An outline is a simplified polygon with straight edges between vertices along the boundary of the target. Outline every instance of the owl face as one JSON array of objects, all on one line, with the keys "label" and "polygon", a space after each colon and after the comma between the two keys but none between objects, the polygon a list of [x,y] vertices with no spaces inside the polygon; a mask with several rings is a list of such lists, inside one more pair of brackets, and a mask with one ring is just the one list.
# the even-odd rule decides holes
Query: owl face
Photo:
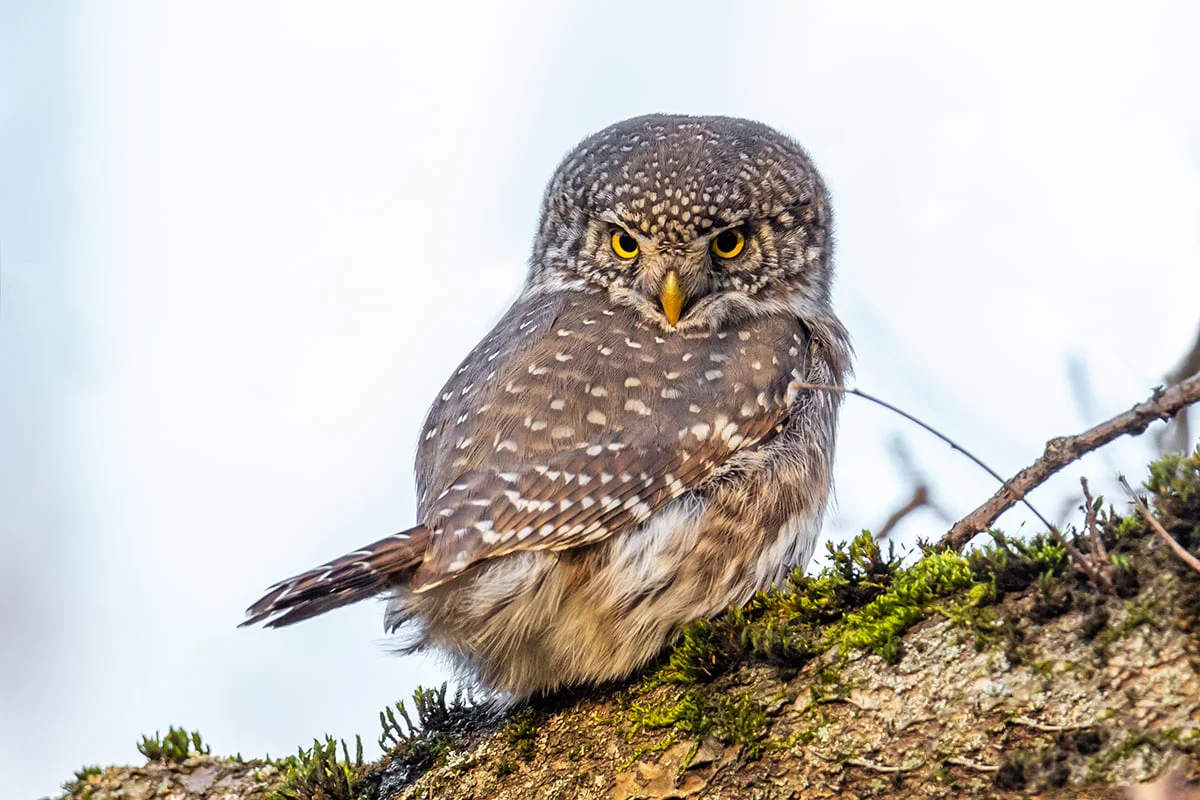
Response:
[{"label": "owl face", "polygon": [[805,152],[792,140],[759,123],[726,117],[675,117],[654,115],[620,122],[584,140],[560,165],[547,189],[529,283],[533,290],[566,285],[608,291],[614,302],[635,308],[647,322],[665,328],[718,327],[740,319],[787,311],[826,311],[829,303],[830,264],[829,241],[831,219],[825,187]]}]

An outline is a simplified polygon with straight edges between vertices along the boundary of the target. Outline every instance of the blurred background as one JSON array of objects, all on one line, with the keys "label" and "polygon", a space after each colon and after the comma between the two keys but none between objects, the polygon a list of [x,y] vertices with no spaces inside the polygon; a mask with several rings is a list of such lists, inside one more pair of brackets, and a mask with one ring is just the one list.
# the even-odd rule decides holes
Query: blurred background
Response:
[{"label": "blurred background", "polygon": [[[284,631],[236,630],[244,608],[268,583],[413,523],[412,461],[422,412],[451,369],[500,314],[522,281],[542,187],[559,160],[583,135],[621,118],[652,111],[730,114],[760,119],[798,137],[831,185],[838,222],[838,308],[857,345],[857,383],[934,424],[1007,476],[1033,460],[1049,437],[1076,432],[1143,399],[1190,351],[1200,324],[1200,53],[1198,3],[932,3],[518,2],[505,4],[230,2],[14,2],[0,2],[0,768],[9,798],[48,796],[81,765],[136,762],[139,735],[174,724],[200,730],[216,752],[281,755],[323,733],[374,740],[378,709],[444,677],[437,660],[390,656],[377,604],[353,607]],[[901,546],[938,535],[997,488],[958,454],[902,420],[852,397],[845,406],[837,471],[839,502],[825,533],[834,540],[881,525],[925,482],[935,502],[903,518],[890,535]],[[1139,479],[1160,443],[1150,434],[1091,455],[1031,496],[1052,519],[1071,519],[1081,473],[1114,502],[1119,470]],[[1000,520],[1009,532],[1031,527],[1016,510]]]}]

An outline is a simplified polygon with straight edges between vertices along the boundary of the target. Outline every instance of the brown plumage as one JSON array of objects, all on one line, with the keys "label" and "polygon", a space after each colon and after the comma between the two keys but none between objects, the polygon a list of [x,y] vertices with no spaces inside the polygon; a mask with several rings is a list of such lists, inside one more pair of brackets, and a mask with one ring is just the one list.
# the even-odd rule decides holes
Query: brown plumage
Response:
[{"label": "brown plumage", "polygon": [[724,118],[644,117],[620,123],[586,140],[563,162],[548,188],[528,282],[518,301],[452,375],[427,416],[417,457],[418,526],[276,585],[249,609],[248,624],[286,625],[373,595],[390,594],[387,625],[408,631],[407,649],[440,648],[489,687],[517,698],[567,685],[621,678],[660,651],[688,620],[716,613],[777,581],[812,555],[829,491],[839,397],[799,390],[798,383],[841,384],[850,367],[847,336],[830,307],[830,215],[827,194],[807,156],[792,141],[757,123]]}]

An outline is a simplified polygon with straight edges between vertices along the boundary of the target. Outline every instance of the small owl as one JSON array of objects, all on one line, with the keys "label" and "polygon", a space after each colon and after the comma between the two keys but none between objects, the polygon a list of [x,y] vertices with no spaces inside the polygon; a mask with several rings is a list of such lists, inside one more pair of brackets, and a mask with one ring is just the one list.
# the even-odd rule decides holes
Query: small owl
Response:
[{"label": "small owl", "polygon": [[416,462],[418,524],[274,586],[248,610],[247,624],[287,625],[375,595],[387,595],[386,626],[406,633],[403,650],[440,649],[487,688],[515,700],[565,687],[624,678],[673,642],[685,624],[743,602],[810,560],[831,488],[839,394],[802,389],[802,384],[842,384],[850,369],[849,337],[831,308],[831,210],[827,192],[809,157],[794,141],[761,124],[736,118],[650,115],[622,121],[585,139],[562,161],[546,190],[526,284],[513,306],[452,374],[424,420]]}]

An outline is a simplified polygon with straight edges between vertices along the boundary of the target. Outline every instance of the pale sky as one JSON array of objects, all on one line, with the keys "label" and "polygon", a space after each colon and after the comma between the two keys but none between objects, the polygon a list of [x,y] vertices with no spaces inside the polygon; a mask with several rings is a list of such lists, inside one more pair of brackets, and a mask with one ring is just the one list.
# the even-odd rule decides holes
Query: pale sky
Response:
[{"label": "pale sky", "polygon": [[[377,603],[344,610],[284,631],[236,630],[244,608],[267,584],[413,523],[412,457],[422,414],[444,379],[520,288],[543,186],[560,157],[591,130],[646,111],[729,114],[762,119],[806,145],[831,186],[837,223],[838,308],[857,345],[857,383],[941,428],[1006,475],[1033,460],[1050,437],[1073,432],[1142,400],[1192,343],[1200,317],[1200,55],[1197,3],[1006,3],[987,13],[980,4],[642,2],[455,4],[248,2],[0,2],[0,769],[14,798],[49,795],[83,763],[136,763],[139,735],[174,724],[200,730],[218,753],[282,754],[322,734],[375,740],[379,709],[445,677],[438,662],[389,654]],[[911,491],[889,455],[888,439],[902,434],[945,508],[962,515],[996,488],[956,453],[895,417],[850,398],[843,417],[831,538],[878,526]],[[1116,470],[1141,477],[1151,443],[1126,440],[1033,494],[1044,514],[1060,517],[1081,473],[1113,499]],[[922,511],[896,533],[901,543],[942,534],[945,524]],[[1084,365],[1092,393],[1082,409],[1066,379],[1070,363]],[[1014,511],[1001,524],[1015,531],[1026,518]]]}]

